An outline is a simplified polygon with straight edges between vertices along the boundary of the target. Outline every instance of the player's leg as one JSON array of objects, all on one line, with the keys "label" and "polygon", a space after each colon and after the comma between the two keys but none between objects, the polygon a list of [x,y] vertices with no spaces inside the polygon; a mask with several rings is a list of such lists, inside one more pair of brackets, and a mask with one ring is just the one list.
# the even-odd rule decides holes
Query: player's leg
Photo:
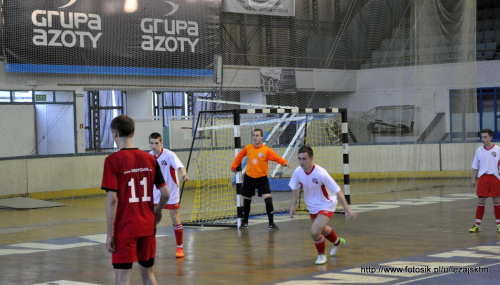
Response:
[{"label": "player's leg", "polygon": [[157,285],[155,274],[155,270],[154,263],[155,265],[156,243],[156,238],[153,234],[152,236],[142,237],[138,238],[137,253],[139,266],[141,277],[143,284],[152,285]]},{"label": "player's leg", "polygon": [[116,285],[129,285],[131,281],[131,269],[115,269],[117,268],[114,269],[115,275],[115,279]]},{"label": "player's leg", "polygon": [[268,216],[269,225],[269,229],[279,230],[279,228],[274,222],[274,210],[272,197],[270,193],[268,194],[264,194],[263,196],[266,207],[266,212]]},{"label": "player's leg", "polygon": [[[324,228],[322,233],[325,238],[326,239],[330,241],[333,245],[332,249],[330,252],[330,256],[333,256],[337,254],[341,246],[341,245],[345,244],[345,239],[343,238],[338,237],[336,233],[334,231],[330,226],[326,225]],[[333,216],[333,212],[326,212],[327,216],[330,214]]]},{"label": "player's leg", "polygon": [[262,179],[259,184],[258,191],[259,189],[259,196],[262,196],[264,200],[266,207],[266,212],[268,216],[269,225],[269,229],[278,230],[279,230],[279,228],[274,222],[274,210],[273,203],[270,186],[269,181],[267,177],[262,177]]},{"label": "player's leg", "polygon": [[131,280],[131,274],[133,263],[138,260],[137,251],[136,253],[137,243],[137,238],[121,238],[115,239],[115,245],[116,251],[112,253],[112,264],[114,269],[115,277],[115,281],[117,285],[120,284],[120,285],[124,284],[126,285],[130,284]]},{"label": "player's leg", "polygon": [[498,197],[491,197],[493,198],[494,208],[494,213],[496,221],[497,232],[499,232],[500,234],[500,197],[496,196]]},{"label": "player's leg", "polygon": [[318,253],[318,258],[317,256],[316,264],[318,265],[326,263],[327,259],[325,254],[326,248],[325,238],[322,233],[323,233],[324,229],[330,220],[330,218],[326,216],[322,215],[311,215],[313,222],[311,228],[311,235]]},{"label": "player's leg", "polygon": [[500,180],[495,177],[493,178],[492,176],[492,182],[490,186],[490,191],[489,196],[492,197],[494,206],[494,213],[496,221],[496,231],[500,233]]},{"label": "player's leg", "polygon": [[179,213],[179,209],[177,208],[175,209],[169,209],[170,211],[170,215],[172,222],[173,225],[177,248],[176,253],[176,258],[180,258],[184,257],[183,244],[183,227],[181,223]]},{"label": "player's leg", "polygon": [[[478,202],[476,210],[476,216],[475,223],[471,229],[468,232],[475,233],[480,231],[480,226],[484,215],[486,198],[489,196],[489,179],[491,175],[482,175],[478,180],[477,191],[476,189],[476,194],[478,197]],[[493,176],[496,180],[497,178]]]},{"label": "player's leg", "polygon": [[[143,284],[148,285],[157,285],[157,281],[155,277],[155,274],[154,265],[148,266],[149,265],[142,262],[140,262],[139,265],[140,272],[142,281],[143,281]],[[147,265],[145,266],[141,265],[141,263]],[[153,260],[153,265],[154,263],[154,258]]]},{"label": "player's leg", "polygon": [[251,207],[252,197],[248,197],[244,196],[243,215],[243,220],[242,227],[246,228],[248,225],[249,215]]},{"label": "player's leg", "polygon": [[243,222],[241,226],[242,227],[244,228],[249,227],[248,226],[249,215],[251,208],[252,197],[255,196],[255,186],[253,182],[253,178],[250,177],[245,174],[242,187],[242,196],[244,197],[243,202]]},{"label": "player's leg", "polygon": [[480,226],[484,215],[485,209],[485,207],[486,197],[478,197],[478,201],[476,210],[475,223],[471,229],[468,231],[472,233],[477,232],[481,231],[480,230]]}]

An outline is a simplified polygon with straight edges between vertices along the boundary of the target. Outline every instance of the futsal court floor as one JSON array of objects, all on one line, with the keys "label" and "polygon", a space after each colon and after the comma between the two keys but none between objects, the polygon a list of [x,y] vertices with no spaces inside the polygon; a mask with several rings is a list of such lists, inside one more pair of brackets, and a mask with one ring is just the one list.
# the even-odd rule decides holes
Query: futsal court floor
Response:
[{"label": "futsal court floor", "polygon": [[[310,221],[307,214],[298,214],[293,220],[287,215],[277,215],[275,219],[280,231],[268,230],[266,216],[251,218],[248,229],[200,227],[184,227],[184,248],[186,255],[183,259],[175,259],[175,239],[168,212],[164,212],[164,218],[158,230],[156,266],[158,284],[379,284],[497,284],[500,277],[500,234],[496,232],[492,201],[488,199],[481,233],[472,234],[467,231],[474,223],[477,200],[473,188],[463,184],[469,180],[441,180],[411,181],[420,185],[416,189],[403,191],[383,191],[394,186],[387,182],[365,181],[350,184],[353,192],[364,187],[371,189],[363,194],[351,196],[353,209],[359,212],[358,220],[347,223],[343,214],[335,214],[330,224],[338,235],[346,239],[346,243],[335,257],[330,257],[325,265],[315,265],[316,251],[310,235]],[[0,235],[0,284],[32,284],[70,285],[114,284],[114,275],[110,262],[110,255],[105,248],[105,222],[63,224],[48,228],[39,228]],[[135,263],[132,275],[132,284],[141,284],[138,268]],[[1,210],[0,215],[10,215],[9,211]],[[264,203],[259,197],[252,203]],[[30,215],[36,215],[36,210],[31,210]],[[327,241],[327,253],[331,248]]]}]

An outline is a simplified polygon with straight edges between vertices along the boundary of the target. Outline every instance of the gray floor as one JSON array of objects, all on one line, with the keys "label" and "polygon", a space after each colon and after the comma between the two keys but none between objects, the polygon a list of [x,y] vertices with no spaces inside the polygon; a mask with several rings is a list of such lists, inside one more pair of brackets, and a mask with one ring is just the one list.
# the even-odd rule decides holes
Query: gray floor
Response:
[{"label": "gray floor", "polygon": [[[159,284],[331,284],[358,283],[413,284],[457,284],[476,283],[493,284],[500,276],[500,252],[499,235],[496,231],[491,199],[487,203],[482,232],[477,234],[467,233],[474,221],[476,202],[473,189],[460,186],[461,181],[435,181],[429,180],[414,190],[390,192],[384,182],[369,187],[373,190],[357,196],[352,195],[353,207],[360,212],[358,219],[352,223],[345,222],[343,214],[336,214],[330,223],[338,235],[345,238],[347,242],[336,257],[329,258],[327,264],[320,266],[315,265],[316,251],[310,236],[310,222],[307,215],[299,215],[291,221],[287,215],[275,217],[282,230],[268,231],[266,217],[258,217],[251,220],[247,230],[185,227],[184,243],[186,258],[175,259],[175,239],[167,214],[159,229],[156,270]],[[114,277],[110,263],[110,256],[106,251],[103,243],[105,222],[81,222],[83,223],[54,225],[0,235],[0,284],[114,284]],[[141,284],[138,270],[135,264],[132,284]],[[0,210],[0,220],[7,215],[20,216],[19,212]],[[69,207],[61,207],[68,211],[68,215],[76,215]],[[386,272],[391,269],[402,272]],[[34,216],[37,210],[30,210]]]}]

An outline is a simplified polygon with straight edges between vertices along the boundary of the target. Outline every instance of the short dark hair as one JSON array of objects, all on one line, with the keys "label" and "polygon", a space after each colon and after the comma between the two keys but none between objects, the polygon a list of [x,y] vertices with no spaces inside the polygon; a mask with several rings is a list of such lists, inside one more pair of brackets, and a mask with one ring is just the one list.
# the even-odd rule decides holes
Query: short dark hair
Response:
[{"label": "short dark hair", "polygon": [[113,119],[110,126],[112,130],[116,130],[118,133],[119,137],[128,137],[132,135],[134,133],[135,129],[135,123],[133,119],[126,115],[119,115]]},{"label": "short dark hair", "polygon": [[307,153],[310,158],[313,157],[313,149],[311,147],[307,146],[302,146],[298,151],[298,153]]},{"label": "short dark hair", "polygon": [[493,137],[493,131],[491,129],[487,128],[485,129],[483,129],[479,132],[482,133],[488,133],[490,137]]},{"label": "short dark hair", "polygon": [[252,131],[252,135],[254,132],[260,132],[260,134],[263,138],[263,130],[261,129],[255,129]]},{"label": "short dark hair", "polygon": [[162,141],[162,137],[161,134],[157,133],[158,132],[154,132],[150,134],[149,139],[160,139],[158,140]]}]

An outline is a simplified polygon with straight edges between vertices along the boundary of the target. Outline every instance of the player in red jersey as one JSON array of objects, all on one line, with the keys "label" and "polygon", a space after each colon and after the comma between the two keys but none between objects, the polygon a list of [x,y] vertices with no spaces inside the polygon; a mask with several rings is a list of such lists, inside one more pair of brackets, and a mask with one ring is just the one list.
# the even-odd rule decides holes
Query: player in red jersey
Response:
[{"label": "player in red jersey", "polygon": [[484,145],[477,149],[475,155],[472,166],[473,171],[472,180],[472,186],[476,187],[476,180],[478,178],[476,194],[478,197],[478,204],[476,210],[476,221],[472,228],[468,231],[474,233],[479,232],[485,209],[485,202],[488,197],[492,197],[494,205],[494,212],[497,226],[496,230],[500,233],[500,177],[499,173],[500,159],[500,148],[492,143],[493,135],[493,131],[490,129],[484,129],[480,131],[481,133],[481,139]]},{"label": "player in red jersey", "polygon": [[[112,253],[112,262],[115,274],[116,284],[130,284],[132,264],[138,260],[142,280],[144,284],[157,284],[154,269],[154,261],[156,250],[156,224],[160,222],[162,216],[161,212],[169,197],[169,192],[158,164],[154,157],[149,154],[134,147],[131,140],[134,134],[135,128],[134,121],[126,115],[120,115],[113,119],[111,123],[112,136],[118,147],[119,151],[108,156],[105,160],[102,184],[101,188],[107,191],[106,207],[107,221],[107,236],[106,243],[107,251]],[[153,184],[159,188],[161,195],[158,205],[154,208],[153,199]]]},{"label": "player in red jersey", "polygon": [[313,150],[307,146],[302,146],[298,152],[298,158],[300,166],[296,168],[290,180],[289,185],[292,190],[292,201],[290,211],[290,217],[293,218],[297,205],[300,187],[302,186],[304,193],[304,200],[309,211],[312,221],[311,234],[318,252],[318,257],[315,263],[319,265],[326,263],[327,259],[325,253],[325,238],[334,244],[330,252],[330,256],[336,255],[341,245],[345,243],[344,238],[339,238],[333,230],[328,224],[334,213],[338,199],[342,205],[348,220],[353,220],[357,217],[357,213],[353,212],[350,208],[340,188],[327,171],[318,165],[313,164]]},{"label": "player in red jersey", "polygon": [[[182,181],[188,181],[189,179],[184,166],[175,153],[162,147],[163,143],[161,135],[157,132],[150,134],[149,139],[150,148],[151,148],[150,154],[154,155],[160,166],[161,170],[170,192],[170,198],[165,208],[169,210],[177,245],[176,258],[180,258],[184,257],[183,244],[183,227],[179,216],[180,202],[180,194],[179,179],[176,170],[180,172],[182,176]],[[155,204],[158,202],[160,194],[155,186],[154,193],[154,200]]]}]

